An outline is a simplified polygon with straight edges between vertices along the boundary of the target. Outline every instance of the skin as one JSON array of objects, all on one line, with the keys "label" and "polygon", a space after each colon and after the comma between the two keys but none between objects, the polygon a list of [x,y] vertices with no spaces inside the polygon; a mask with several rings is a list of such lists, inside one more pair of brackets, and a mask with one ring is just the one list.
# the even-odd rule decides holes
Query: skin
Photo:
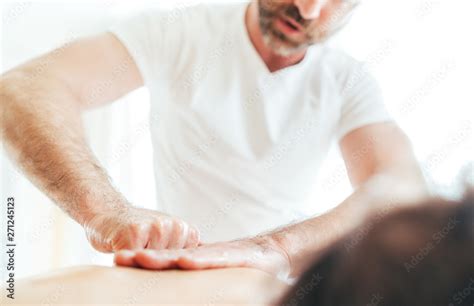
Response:
[{"label": "skin", "polygon": [[[251,305],[267,305],[278,299],[282,293],[288,290],[289,286],[268,274],[255,269],[247,269],[241,268],[198,271],[193,272],[173,270],[159,272],[119,267],[86,266],[65,269],[42,275],[17,281],[15,285],[15,300],[7,299],[3,293],[0,302],[3,306],[12,304],[21,305],[116,305]],[[176,288],[185,288],[184,291]]]},{"label": "skin", "polygon": [[[133,90],[143,86],[143,81],[136,66],[124,46],[112,34],[105,34],[80,40],[24,64],[2,75],[0,81],[1,136],[7,151],[32,181],[83,227],[89,240],[95,249],[104,252],[112,252],[123,249],[134,249],[151,248],[155,249],[193,247],[199,244],[199,234],[197,229],[176,218],[159,212],[133,207],[112,185],[106,172],[101,167],[86,143],[80,115],[84,110],[99,106],[116,100]],[[101,89],[100,94],[93,94],[97,88]],[[121,67],[121,73],[117,75],[117,67]]]},{"label": "skin", "polygon": [[[143,81],[128,52],[112,34],[105,34],[77,41],[57,51],[33,60],[2,75],[0,82],[1,113],[2,119],[1,134],[7,150],[32,181],[83,227],[90,242],[99,251],[116,252],[115,261],[119,265],[158,269],[182,268],[191,270],[225,267],[251,267],[270,272],[282,277],[299,275],[309,262],[328,248],[369,216],[387,208],[378,203],[406,202],[426,195],[424,182],[407,137],[395,123],[381,123],[365,126],[349,133],[339,143],[354,190],[353,194],[334,209],[318,217],[248,239],[212,244],[200,244],[198,230],[177,218],[153,211],[134,208],[113,186],[86,144],[79,116],[83,110],[108,103],[143,85]],[[327,21],[341,12],[342,1],[280,0],[270,5],[252,1],[246,15],[246,24],[252,43],[270,70],[275,71],[297,64],[304,58],[309,45],[325,40],[339,25],[329,26]],[[300,30],[296,33],[275,20],[267,20],[266,24],[275,27],[273,31],[263,28],[259,12],[263,6],[275,16],[282,17],[282,12],[291,12],[289,22],[300,22]],[[279,31],[287,36],[267,34]],[[117,67],[123,68],[117,78]],[[93,94],[97,88],[101,89],[99,94]]]},{"label": "skin", "polygon": [[[252,2],[247,12],[246,22],[249,35],[254,46],[271,71],[276,71],[298,63],[304,58],[307,48],[318,43],[322,43],[341,28],[359,2],[358,0],[342,0],[300,1],[296,0],[292,1],[280,0],[276,1],[266,0]],[[290,23],[296,30],[289,29],[283,23]]]}]

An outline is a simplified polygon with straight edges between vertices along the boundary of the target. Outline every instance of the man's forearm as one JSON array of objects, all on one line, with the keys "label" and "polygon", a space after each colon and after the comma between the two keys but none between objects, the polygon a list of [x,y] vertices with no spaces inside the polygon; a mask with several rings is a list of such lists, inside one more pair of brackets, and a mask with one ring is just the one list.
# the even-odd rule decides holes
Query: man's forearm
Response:
[{"label": "man's forearm", "polygon": [[52,77],[45,75],[33,82],[29,82],[29,70],[25,69],[11,72],[4,76],[0,80],[1,113],[2,121],[1,129],[2,139],[8,152],[33,182],[79,223],[82,224],[99,210],[125,205],[126,201],[112,186],[107,175],[99,165],[86,143],[82,126],[80,106],[74,94]]},{"label": "man's forearm", "polygon": [[[424,183],[415,178],[413,184],[407,183],[400,183],[395,176],[389,178],[381,176],[374,176],[359,188],[337,207],[322,215],[307,220],[272,232],[266,235],[271,243],[282,249],[288,257],[291,268],[291,275],[295,276],[300,274],[310,264],[341,239],[354,230],[370,216],[381,213],[385,214],[389,211],[396,208],[400,203],[414,201],[425,195]],[[393,188],[398,183],[399,188]]]}]

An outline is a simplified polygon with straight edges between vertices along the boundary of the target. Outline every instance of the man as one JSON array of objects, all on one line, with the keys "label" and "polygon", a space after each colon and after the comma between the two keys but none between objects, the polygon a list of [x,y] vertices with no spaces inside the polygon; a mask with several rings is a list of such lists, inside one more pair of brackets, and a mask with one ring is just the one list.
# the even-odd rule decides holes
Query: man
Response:
[{"label": "man", "polygon": [[[109,33],[77,41],[55,53],[55,59],[43,68],[41,57],[4,74],[1,81],[2,111],[2,135],[7,148],[33,181],[73,218],[84,227],[89,241],[98,251],[136,250],[116,253],[116,263],[154,269],[178,267],[186,269],[245,266],[257,268],[285,276],[299,274],[305,267],[307,258],[312,259],[356,226],[368,215],[380,210],[381,198],[399,199],[424,194],[423,181],[408,140],[386,112],[376,83],[359,64],[343,53],[325,48],[323,42],[345,23],[357,2],[337,0],[296,0],[262,1],[224,6],[203,6],[180,10],[174,16],[158,12],[147,12],[113,28]],[[134,208],[112,185],[86,144],[79,115],[82,110],[110,102],[143,85],[150,89],[152,104],[151,129],[155,154],[155,169],[160,212]],[[355,192],[329,213],[288,226],[284,225],[307,217],[301,207],[333,139],[338,140]],[[39,67],[42,71],[41,77],[35,77]]]}]

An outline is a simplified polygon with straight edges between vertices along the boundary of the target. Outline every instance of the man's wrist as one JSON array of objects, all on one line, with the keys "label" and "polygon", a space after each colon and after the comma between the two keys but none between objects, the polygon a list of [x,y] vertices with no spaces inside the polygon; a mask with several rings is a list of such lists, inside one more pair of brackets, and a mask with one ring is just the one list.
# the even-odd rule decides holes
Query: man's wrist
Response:
[{"label": "man's wrist", "polygon": [[256,243],[263,247],[265,251],[271,250],[280,253],[282,257],[286,260],[289,266],[290,272],[289,270],[290,275],[293,267],[290,255],[287,246],[282,238],[283,233],[270,233],[268,234],[260,235],[255,238]]},{"label": "man's wrist", "polygon": [[75,211],[78,216],[78,222],[83,226],[88,223],[94,218],[101,215],[112,212],[113,211],[118,212],[126,210],[131,206],[130,204],[121,194],[114,190],[114,191],[108,193],[102,192],[103,193],[91,192],[84,193],[77,199],[77,207],[75,207]]}]

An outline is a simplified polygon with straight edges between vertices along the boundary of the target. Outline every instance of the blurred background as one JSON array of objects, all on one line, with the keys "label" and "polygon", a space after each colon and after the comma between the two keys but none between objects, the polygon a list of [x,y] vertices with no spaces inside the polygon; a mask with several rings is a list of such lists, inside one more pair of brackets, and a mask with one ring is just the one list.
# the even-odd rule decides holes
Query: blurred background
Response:
[{"label": "blurred background", "polygon": [[[380,83],[389,109],[413,142],[416,154],[433,193],[452,198],[459,197],[464,179],[473,182],[474,129],[473,102],[474,43],[472,39],[474,0],[362,0],[362,4],[347,27],[329,42],[333,45],[342,48],[357,59],[365,61]],[[213,1],[183,1],[169,0],[143,1],[107,0],[96,1],[1,1],[0,72],[4,72],[27,60],[80,37],[104,31],[114,23],[148,7],[157,7],[173,10],[172,16],[178,16],[185,7],[201,2],[216,2],[227,3],[231,0]],[[15,197],[16,277],[23,277],[66,266],[82,264],[113,264],[111,255],[100,254],[90,247],[80,226],[66,216],[25,178],[8,159],[3,149],[0,153],[0,182],[2,230],[2,249],[6,242],[6,197]],[[89,112],[84,117],[89,142],[102,164],[109,172],[115,185],[134,205],[155,209],[155,190],[148,119],[149,104],[147,89],[140,89],[106,108]],[[314,193],[308,197],[307,208],[310,213],[319,214],[335,206],[352,192],[336,143],[333,148],[314,187]],[[2,266],[6,266],[6,255],[2,252]]]}]

